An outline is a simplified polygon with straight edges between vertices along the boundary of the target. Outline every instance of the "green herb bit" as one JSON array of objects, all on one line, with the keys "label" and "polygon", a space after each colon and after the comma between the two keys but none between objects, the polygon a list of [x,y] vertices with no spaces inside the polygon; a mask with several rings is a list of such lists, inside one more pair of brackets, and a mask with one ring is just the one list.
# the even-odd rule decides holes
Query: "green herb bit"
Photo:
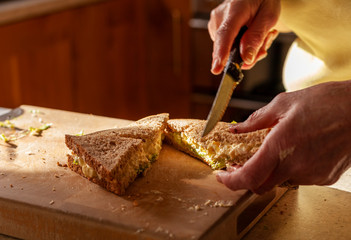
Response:
[{"label": "green herb bit", "polygon": [[0,139],[7,143],[8,142],[11,140],[4,135],[5,134],[0,134]]},{"label": "green herb bit", "polygon": [[40,111],[41,110],[34,109],[30,110],[30,113],[35,114],[41,113],[40,112]]},{"label": "green herb bit", "polygon": [[46,130],[52,126],[52,123],[48,123],[46,124],[45,124],[38,128],[31,127],[30,126],[28,130],[30,135],[39,136],[41,135],[44,130]]},{"label": "green herb bit", "polygon": [[74,135],[79,136],[83,136],[84,135],[84,131],[82,130],[78,133]]},{"label": "green herb bit", "polygon": [[0,127],[9,128],[14,129],[15,127],[13,123],[12,123],[8,120],[7,120],[3,122],[0,122]]}]

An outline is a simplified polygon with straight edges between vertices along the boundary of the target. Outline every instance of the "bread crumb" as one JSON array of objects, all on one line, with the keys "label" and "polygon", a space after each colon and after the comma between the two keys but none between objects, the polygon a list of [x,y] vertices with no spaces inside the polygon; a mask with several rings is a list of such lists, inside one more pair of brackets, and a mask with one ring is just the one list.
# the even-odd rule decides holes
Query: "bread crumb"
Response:
[{"label": "bread crumb", "polygon": [[202,207],[198,205],[194,205],[194,206],[189,207],[188,210],[193,211],[200,211],[204,209]]},{"label": "bread crumb", "polygon": [[53,201],[52,199],[49,204],[52,205],[55,203],[54,199]]},{"label": "bread crumb", "polygon": [[138,201],[134,200],[133,202],[133,206],[136,207],[139,205]]},{"label": "bread crumb", "polygon": [[157,202],[161,202],[165,199],[164,198],[160,196],[156,199]]},{"label": "bread crumb", "polygon": [[31,151],[28,151],[24,153],[27,155],[34,155],[36,154]]},{"label": "bread crumb", "polygon": [[14,187],[11,183],[10,186],[12,189]]},{"label": "bread crumb", "polygon": [[163,228],[161,227],[159,225],[155,231],[155,233],[163,232]]},{"label": "bread crumb", "polygon": [[221,200],[215,201],[215,202],[211,200],[207,200],[204,204],[206,206],[213,207],[211,208],[216,207],[230,207],[234,205],[234,202],[231,200]]},{"label": "bread crumb", "polygon": [[54,178],[58,178],[61,177],[57,174],[53,175],[56,177]]},{"label": "bread crumb", "polygon": [[138,229],[136,230],[136,234],[138,234],[144,232],[146,230],[143,228]]},{"label": "bread crumb", "polygon": [[151,190],[150,192],[154,194],[161,194],[163,193],[157,190]]},{"label": "bread crumb", "polygon": [[121,207],[121,211],[125,211],[127,208],[127,206],[122,204]]},{"label": "bread crumb", "polygon": [[55,186],[54,188],[53,186],[52,191],[56,191]]}]

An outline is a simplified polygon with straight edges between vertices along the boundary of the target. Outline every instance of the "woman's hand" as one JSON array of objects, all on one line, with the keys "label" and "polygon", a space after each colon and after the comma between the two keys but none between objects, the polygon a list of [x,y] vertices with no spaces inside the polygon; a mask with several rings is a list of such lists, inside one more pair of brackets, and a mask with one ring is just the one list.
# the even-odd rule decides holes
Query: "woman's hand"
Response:
[{"label": "woman's hand", "polygon": [[240,48],[241,56],[244,61],[243,69],[249,69],[258,61],[265,57],[268,49],[271,45],[273,41],[278,35],[278,31],[273,29],[277,22],[280,14],[280,0],[227,0],[211,12],[211,17],[208,26],[209,33],[214,43],[212,58],[212,68],[211,70],[213,74],[220,74],[223,70],[228,58],[230,50],[236,36],[241,28],[245,25],[249,28],[248,29],[243,36],[241,41]]},{"label": "woman's hand", "polygon": [[269,104],[252,114],[245,122],[234,125],[231,130],[235,132],[247,132],[265,128],[273,127],[256,154],[241,168],[231,172],[222,171],[218,173],[217,179],[232,190],[247,189],[259,194],[266,192],[286,181],[294,185],[327,185],[335,183],[339,178],[351,165],[351,81],[325,83],[299,91],[280,94]]}]

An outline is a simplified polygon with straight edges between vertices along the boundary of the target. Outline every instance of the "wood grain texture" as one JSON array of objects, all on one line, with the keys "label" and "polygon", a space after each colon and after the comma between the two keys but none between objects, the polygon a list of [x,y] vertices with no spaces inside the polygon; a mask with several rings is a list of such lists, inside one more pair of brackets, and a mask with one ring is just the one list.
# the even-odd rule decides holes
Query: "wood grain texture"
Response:
[{"label": "wood grain texture", "polygon": [[[63,239],[99,238],[112,239],[119,237],[127,239],[213,239],[214,235],[218,239],[237,239],[247,232],[269,208],[286,190],[277,189],[261,198],[247,191],[231,191],[217,181],[211,169],[203,163],[164,144],[158,160],[153,165],[146,176],[138,179],[127,189],[126,195],[121,197],[109,192],[66,168],[57,165],[66,163],[66,155],[69,151],[64,144],[64,134],[76,134],[83,129],[87,133],[103,129],[124,126],[130,122],[124,120],[81,114],[31,106],[22,106],[26,113],[12,122],[17,126],[23,128],[37,125],[39,116],[44,122],[50,122],[54,125],[44,132],[41,137],[27,136],[16,141],[11,145],[0,143],[1,170],[0,175],[0,232],[7,235],[29,239],[46,239],[50,238]],[[32,116],[30,109],[40,110],[36,116]],[[215,205],[221,202],[225,204],[232,203],[227,206]]]},{"label": "wood grain texture", "polygon": [[145,1],[141,0],[120,0],[116,1],[99,1],[93,4],[40,16],[0,27],[0,85],[10,91],[0,96],[0,106],[16,108],[20,104],[30,104],[40,106],[135,120],[147,115],[163,112],[169,112],[175,117],[186,117],[190,115],[190,91],[188,73],[188,39],[189,35],[187,23],[189,17],[187,1],[175,2],[171,5],[162,0]]}]

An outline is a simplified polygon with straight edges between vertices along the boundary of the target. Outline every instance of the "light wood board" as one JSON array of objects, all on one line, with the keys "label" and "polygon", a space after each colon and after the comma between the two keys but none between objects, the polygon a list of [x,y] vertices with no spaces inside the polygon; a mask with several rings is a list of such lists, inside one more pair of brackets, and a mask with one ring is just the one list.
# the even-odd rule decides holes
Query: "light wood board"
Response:
[{"label": "light wood board", "polygon": [[[65,167],[57,166],[66,164],[66,155],[70,152],[64,143],[64,134],[77,134],[82,130],[86,133],[104,129],[125,126],[130,121],[30,106],[21,106],[26,111],[23,115],[11,121],[18,127],[25,129],[31,126],[37,127],[45,123],[53,123],[52,127],[42,133],[42,137],[27,136],[17,140],[11,145],[0,141],[1,168],[0,173],[0,232],[14,237],[32,239],[176,239],[238,239],[250,229],[258,220],[280,197],[286,190],[279,188],[263,196],[257,196],[246,190],[233,192],[217,181],[214,173],[208,166],[197,160],[164,144],[158,160],[152,166],[145,177],[138,178],[128,189],[124,196],[117,196],[92,183]],[[32,114],[31,110],[40,111]]]}]

